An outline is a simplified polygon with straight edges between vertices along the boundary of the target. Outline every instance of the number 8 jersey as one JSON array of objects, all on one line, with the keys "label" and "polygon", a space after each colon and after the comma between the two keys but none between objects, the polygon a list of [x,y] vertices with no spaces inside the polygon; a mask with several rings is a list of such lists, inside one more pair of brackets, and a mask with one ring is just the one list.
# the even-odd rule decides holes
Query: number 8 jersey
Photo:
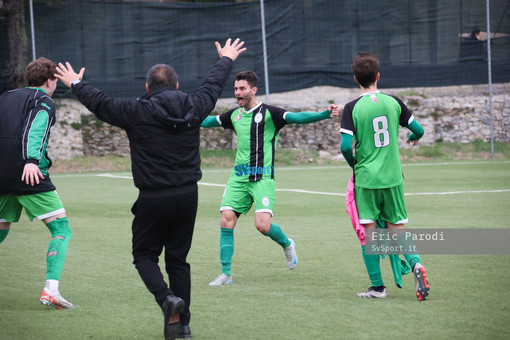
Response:
[{"label": "number 8 jersey", "polygon": [[403,177],[399,155],[398,138],[399,125],[406,128],[414,119],[406,106],[399,98],[376,91],[363,94],[357,99],[346,104],[343,111],[340,132],[353,135],[355,145],[355,166],[354,166],[356,186],[369,189],[378,189],[395,187],[403,182]]}]

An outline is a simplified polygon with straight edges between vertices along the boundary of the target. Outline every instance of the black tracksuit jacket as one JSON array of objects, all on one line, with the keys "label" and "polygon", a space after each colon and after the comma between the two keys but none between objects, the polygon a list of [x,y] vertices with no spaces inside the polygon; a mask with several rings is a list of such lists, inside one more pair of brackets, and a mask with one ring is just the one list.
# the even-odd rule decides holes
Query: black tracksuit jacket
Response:
[{"label": "black tracksuit jacket", "polygon": [[150,91],[136,101],[117,99],[105,94],[86,81],[73,85],[72,90],[80,102],[100,119],[112,125],[125,129],[129,139],[134,183],[144,197],[156,197],[171,196],[191,191],[201,178],[199,147],[200,143],[200,124],[214,108],[232,69],[232,60],[227,57],[221,57],[212,68],[203,84],[193,94],[187,94],[175,89],[165,88]]},{"label": "black tracksuit jacket", "polygon": [[[47,153],[47,148],[51,128],[55,123],[56,119],[54,102],[44,90],[37,88],[31,88],[27,87],[9,91],[0,96],[0,195],[26,195],[40,193],[55,190],[49,176],[48,171],[51,166],[51,161]],[[39,183],[33,186],[26,184],[21,178],[26,163],[36,163],[44,176]]]}]

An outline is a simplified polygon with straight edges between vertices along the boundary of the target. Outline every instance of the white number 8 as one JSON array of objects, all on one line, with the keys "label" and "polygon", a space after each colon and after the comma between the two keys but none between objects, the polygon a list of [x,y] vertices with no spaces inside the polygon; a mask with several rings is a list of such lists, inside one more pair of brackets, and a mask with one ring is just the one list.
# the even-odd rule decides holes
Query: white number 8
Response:
[{"label": "white number 8", "polygon": [[376,117],[373,119],[374,139],[375,147],[381,148],[382,147],[388,146],[390,143],[390,137],[388,129],[388,121],[386,116],[378,116],[380,117]]}]

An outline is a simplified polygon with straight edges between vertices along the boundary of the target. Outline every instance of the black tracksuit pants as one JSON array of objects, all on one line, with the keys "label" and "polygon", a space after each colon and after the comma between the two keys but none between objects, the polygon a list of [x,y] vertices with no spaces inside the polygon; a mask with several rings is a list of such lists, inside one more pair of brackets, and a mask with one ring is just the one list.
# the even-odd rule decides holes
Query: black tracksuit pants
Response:
[{"label": "black tracksuit pants", "polygon": [[[185,261],[191,245],[197,209],[198,199],[198,191],[196,185],[192,191],[176,195],[161,197],[147,197],[141,193],[131,209],[135,216],[132,225],[132,239],[134,264],[147,288],[154,296],[158,304],[162,307],[165,297],[170,294],[180,297],[185,301],[186,305],[185,309],[181,315],[181,325],[188,325],[190,317],[190,265]],[[165,266],[169,281],[169,287],[165,281],[157,261],[164,247],[165,251]]]}]

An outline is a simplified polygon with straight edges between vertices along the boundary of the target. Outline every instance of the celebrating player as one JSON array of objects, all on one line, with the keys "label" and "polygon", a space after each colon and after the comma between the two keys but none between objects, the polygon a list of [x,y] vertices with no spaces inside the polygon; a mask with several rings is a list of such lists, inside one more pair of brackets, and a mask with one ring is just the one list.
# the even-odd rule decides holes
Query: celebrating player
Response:
[{"label": "celebrating player", "polygon": [[338,116],[338,106],[331,104],[324,112],[301,112],[295,113],[259,102],[256,97],[258,77],[253,71],[244,71],[237,74],[235,78],[234,91],[239,107],[228,111],[220,115],[207,117],[201,125],[203,127],[221,127],[232,130],[237,134],[237,150],[234,166],[223,197],[220,209],[221,213],[220,230],[220,259],[222,266],[222,272],[216,279],[209,283],[210,286],[218,286],[233,283],[231,272],[231,267],[234,248],[234,229],[240,215],[248,212],[253,204],[255,208],[255,226],[259,232],[269,237],[283,248],[289,270],[296,268],[298,262],[294,240],[288,238],[279,225],[271,222],[275,202],[276,190],[274,176],[274,164],[276,147],[280,129],[288,123],[304,124]]},{"label": "celebrating player", "polygon": [[[411,114],[406,106],[399,98],[382,93],[377,90],[377,82],[380,78],[378,59],[367,53],[360,53],[355,57],[351,66],[355,81],[359,84],[362,94],[359,98],[345,105],[341,125],[341,151],[345,159],[354,170],[356,203],[360,222],[366,230],[376,228],[376,222],[379,218],[385,221],[388,229],[403,229],[408,220],[404,202],[403,175],[399,156],[398,139],[399,124],[411,131],[407,142],[415,146],[423,135],[424,130]],[[379,263],[380,254],[366,254],[368,244],[361,248],[364,260],[372,285],[367,292],[357,293],[359,297],[384,298],[388,295],[382,279]],[[415,277],[417,299],[421,301],[427,299],[430,288],[428,284],[425,269],[422,265],[419,256],[414,254],[404,254],[412,269]],[[352,142],[353,136],[355,140],[355,153],[353,157]]]},{"label": "celebrating player", "polygon": [[56,88],[58,80],[55,76],[56,66],[50,59],[40,58],[29,63],[26,69],[25,77],[28,83],[28,87],[6,92],[0,98],[0,243],[5,239],[12,223],[18,222],[23,207],[30,220],[42,220],[51,233],[47,257],[46,283],[40,297],[41,303],[59,309],[73,308],[78,307],[62,297],[59,291],[59,284],[69,242],[72,234],[63,205],[50,179],[48,171],[51,165],[47,150],[51,127],[56,123],[55,104],[51,98]]}]

